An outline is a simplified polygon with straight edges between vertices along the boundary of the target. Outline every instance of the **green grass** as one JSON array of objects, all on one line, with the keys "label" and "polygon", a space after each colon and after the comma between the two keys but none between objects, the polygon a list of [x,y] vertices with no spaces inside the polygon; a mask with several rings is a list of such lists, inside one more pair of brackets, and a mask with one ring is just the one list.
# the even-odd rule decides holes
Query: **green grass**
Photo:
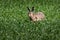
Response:
[{"label": "green grass", "polygon": [[[0,0],[0,40],[60,40],[60,7],[59,9],[60,5],[60,0]],[[43,21],[33,22],[30,21],[28,15],[28,11],[26,7],[27,7],[27,6],[31,8],[33,5],[35,8],[35,12],[41,11],[44,12],[45,16],[46,16],[46,20]]]}]

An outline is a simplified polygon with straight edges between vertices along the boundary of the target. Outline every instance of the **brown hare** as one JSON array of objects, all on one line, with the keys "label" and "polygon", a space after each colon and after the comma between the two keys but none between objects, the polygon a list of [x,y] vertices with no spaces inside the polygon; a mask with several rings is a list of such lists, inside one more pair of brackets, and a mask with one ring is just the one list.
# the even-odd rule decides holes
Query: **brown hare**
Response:
[{"label": "brown hare", "polygon": [[44,12],[40,12],[34,13],[33,10],[34,12],[34,8],[33,6],[31,11],[27,6],[28,12],[29,10],[28,15],[32,21],[37,21],[41,20],[39,21],[44,20],[45,16],[43,13]]}]

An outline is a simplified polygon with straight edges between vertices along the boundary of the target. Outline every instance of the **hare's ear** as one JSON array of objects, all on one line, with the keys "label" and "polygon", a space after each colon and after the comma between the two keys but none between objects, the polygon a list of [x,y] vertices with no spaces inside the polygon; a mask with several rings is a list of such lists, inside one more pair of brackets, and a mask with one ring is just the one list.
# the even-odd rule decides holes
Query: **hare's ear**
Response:
[{"label": "hare's ear", "polygon": [[34,11],[34,7],[33,6],[31,11]]},{"label": "hare's ear", "polygon": [[30,13],[30,10],[27,6],[27,8]]}]

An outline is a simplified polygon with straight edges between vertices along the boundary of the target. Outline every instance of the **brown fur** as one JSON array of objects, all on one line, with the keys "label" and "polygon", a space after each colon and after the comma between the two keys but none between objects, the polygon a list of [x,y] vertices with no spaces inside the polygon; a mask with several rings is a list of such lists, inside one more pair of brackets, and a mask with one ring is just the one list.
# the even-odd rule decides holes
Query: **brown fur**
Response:
[{"label": "brown fur", "polygon": [[29,17],[31,17],[32,21],[37,21],[41,20],[39,21],[44,20],[45,16],[42,12],[37,12],[35,15],[33,12],[29,12]]},{"label": "brown fur", "polygon": [[39,12],[35,13],[31,11],[28,12],[30,19],[31,17],[32,21],[37,21],[41,20],[39,21],[44,20],[45,16],[43,13],[44,12]]}]

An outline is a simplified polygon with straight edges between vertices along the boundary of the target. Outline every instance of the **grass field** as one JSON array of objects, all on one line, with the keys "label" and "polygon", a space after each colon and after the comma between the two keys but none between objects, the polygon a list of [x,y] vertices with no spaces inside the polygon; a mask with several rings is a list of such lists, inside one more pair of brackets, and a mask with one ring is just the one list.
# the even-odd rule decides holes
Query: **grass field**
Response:
[{"label": "grass field", "polygon": [[[59,9],[60,5],[60,0],[0,0],[0,40],[60,40],[60,7]],[[30,21],[28,15],[28,11],[26,7],[27,7],[27,6],[31,8],[33,5],[35,8],[35,12],[41,11],[44,12],[45,16],[46,16],[46,20],[43,21],[33,22]]]}]

